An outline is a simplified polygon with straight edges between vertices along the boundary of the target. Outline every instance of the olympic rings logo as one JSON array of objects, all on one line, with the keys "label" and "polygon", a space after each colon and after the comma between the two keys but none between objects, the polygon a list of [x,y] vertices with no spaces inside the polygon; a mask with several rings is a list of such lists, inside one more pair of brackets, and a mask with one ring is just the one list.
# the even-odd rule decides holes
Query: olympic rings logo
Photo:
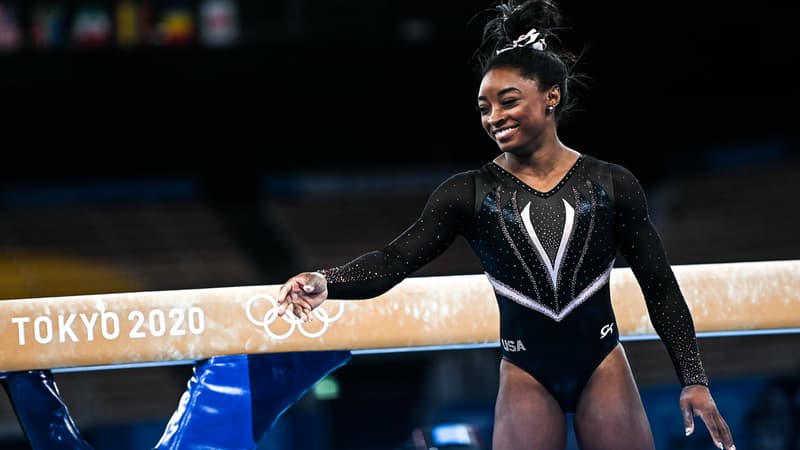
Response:
[{"label": "olympic rings logo", "polygon": [[[317,338],[323,335],[332,323],[339,319],[343,315],[344,305],[340,303],[340,307],[335,316],[330,316],[326,310],[321,306],[314,309],[312,313],[316,320],[315,321],[322,323],[322,327],[316,331],[309,331],[304,328],[304,322],[293,314],[289,309],[287,313],[280,317],[289,325],[288,331],[281,333],[277,333],[273,331],[272,326],[278,319],[278,303],[270,294],[258,294],[249,298],[246,304],[246,313],[249,321],[255,325],[262,327],[267,335],[276,340],[283,340],[289,337],[296,329],[303,335],[309,338]],[[265,300],[271,304],[271,307],[264,313],[263,318],[259,318],[253,314],[252,308],[254,303],[259,300]]]}]

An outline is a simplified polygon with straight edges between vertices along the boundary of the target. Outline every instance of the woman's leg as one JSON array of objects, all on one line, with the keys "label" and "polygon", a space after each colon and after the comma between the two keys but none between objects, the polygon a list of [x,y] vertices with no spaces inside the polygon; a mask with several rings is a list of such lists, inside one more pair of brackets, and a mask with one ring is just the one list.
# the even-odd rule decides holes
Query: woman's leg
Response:
[{"label": "woman's leg", "polygon": [[579,400],[574,417],[575,432],[582,450],[654,450],[655,446],[650,426],[640,396],[624,351],[620,343],[595,370],[583,391]]},{"label": "woman's leg", "polygon": [[566,423],[564,415],[559,405],[549,392],[529,374],[506,360],[502,360],[500,370],[500,381],[495,413],[492,450],[553,450],[564,449],[566,445]]}]

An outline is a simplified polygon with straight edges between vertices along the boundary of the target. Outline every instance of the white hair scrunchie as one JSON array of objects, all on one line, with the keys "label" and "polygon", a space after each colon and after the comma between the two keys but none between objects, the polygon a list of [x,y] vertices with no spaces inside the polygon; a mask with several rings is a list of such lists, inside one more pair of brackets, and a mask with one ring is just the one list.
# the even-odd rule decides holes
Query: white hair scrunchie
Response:
[{"label": "white hair scrunchie", "polygon": [[530,45],[535,50],[543,51],[546,49],[547,45],[544,38],[539,31],[534,28],[532,28],[529,32],[518,37],[517,39],[513,41],[511,45],[497,50],[496,54],[500,54],[509,50]]}]

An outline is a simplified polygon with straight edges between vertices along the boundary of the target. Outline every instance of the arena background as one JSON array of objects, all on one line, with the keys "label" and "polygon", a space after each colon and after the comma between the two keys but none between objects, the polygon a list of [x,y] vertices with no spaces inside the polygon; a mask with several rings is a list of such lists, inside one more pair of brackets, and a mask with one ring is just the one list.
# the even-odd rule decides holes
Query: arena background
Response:
[{"label": "arena background", "polygon": [[[451,173],[479,166],[497,153],[480,128],[475,103],[478,79],[470,64],[481,26],[469,18],[491,3],[474,1],[334,1],[328,0],[54,1],[0,1],[0,297],[8,298],[279,283],[298,271],[338,264],[389,241],[415,219],[430,190]],[[582,110],[559,129],[562,140],[577,150],[624,165],[640,177],[673,264],[797,259],[800,255],[797,233],[800,156],[798,145],[795,23],[798,17],[787,2],[767,1],[741,7],[717,0],[688,3],[562,1],[567,46],[583,54],[580,70],[593,77],[579,104]],[[449,422],[471,423],[488,437],[497,382],[497,348],[357,356],[287,412],[260,447],[272,449],[396,449],[405,444],[414,429]],[[717,401],[731,426],[740,449],[794,449],[800,447],[800,360],[797,334],[701,338],[701,347]],[[97,449],[142,449],[156,443],[191,374],[191,365],[57,373],[60,390],[82,432]],[[628,342],[627,348],[660,449],[708,449],[705,430],[686,440],[677,408],[678,386],[668,357],[659,342]],[[414,275],[477,274],[480,267],[461,240],[447,253]],[[27,448],[10,403],[0,399],[0,448]]]}]

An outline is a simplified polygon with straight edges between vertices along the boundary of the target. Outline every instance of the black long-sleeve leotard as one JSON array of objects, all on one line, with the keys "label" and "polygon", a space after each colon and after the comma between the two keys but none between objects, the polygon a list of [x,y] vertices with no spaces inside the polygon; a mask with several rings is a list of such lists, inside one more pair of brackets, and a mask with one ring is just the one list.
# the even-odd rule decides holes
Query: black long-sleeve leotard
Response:
[{"label": "black long-sleeve leotard", "polygon": [[643,292],[651,322],[668,351],[682,385],[708,383],[700,358],[692,318],[669,263],[659,236],[650,219],[645,195],[639,182],[626,168],[582,154],[556,187],[545,193],[534,189],[493,162],[476,170],[459,173],[444,181],[429,198],[418,220],[384,248],[360,256],[342,266],[321,270],[328,282],[329,299],[361,299],[379,296],[446,250],[460,234],[470,243],[496,293],[500,312],[500,333],[503,357],[528,371],[551,391],[566,411],[574,410],[580,392],[594,369],[616,345],[619,338],[610,299],[609,277],[618,251],[625,257]]}]

